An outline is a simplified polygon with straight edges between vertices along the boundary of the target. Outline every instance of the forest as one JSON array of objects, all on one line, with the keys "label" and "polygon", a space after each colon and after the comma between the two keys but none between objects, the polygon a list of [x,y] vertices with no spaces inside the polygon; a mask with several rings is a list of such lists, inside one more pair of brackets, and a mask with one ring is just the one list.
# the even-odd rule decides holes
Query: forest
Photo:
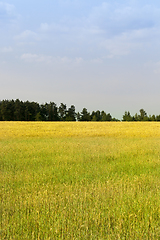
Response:
[{"label": "forest", "polygon": [[[76,112],[76,109],[74,105],[72,105],[68,108],[66,104],[62,103],[58,106],[53,102],[42,104],[35,102],[26,101],[24,102],[18,99],[14,100],[4,100],[0,101],[0,121],[121,121],[115,118],[111,116],[111,114],[104,111],[97,110],[97,111],[88,112],[87,108],[83,108],[81,112]],[[160,121],[160,115],[150,115],[148,116],[144,109],[140,109],[139,114],[136,113],[133,117],[129,111],[125,111],[125,112],[122,118],[122,121]]]}]

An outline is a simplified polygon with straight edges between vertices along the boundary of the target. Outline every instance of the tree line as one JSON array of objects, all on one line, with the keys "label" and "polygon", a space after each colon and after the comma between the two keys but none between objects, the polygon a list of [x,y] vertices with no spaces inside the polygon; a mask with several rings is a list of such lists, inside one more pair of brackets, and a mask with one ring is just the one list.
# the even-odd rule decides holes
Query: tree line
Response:
[{"label": "tree line", "polygon": [[125,111],[124,115],[123,116],[123,120],[121,121],[160,121],[160,115],[150,115],[148,116],[144,109],[140,109],[139,112],[139,114],[137,114],[137,113],[133,116],[132,117],[129,111]]},{"label": "tree line", "polygon": [[76,113],[75,106],[71,105],[68,109],[66,104],[62,103],[61,103],[59,107],[53,102],[42,104],[40,105],[39,103],[35,102],[31,102],[27,101],[23,102],[18,99],[15,100],[4,100],[0,101],[0,121],[118,121],[118,119],[112,118],[111,114],[110,113],[106,114],[104,111],[100,111],[98,110],[91,113],[85,108],[83,108],[81,112]]},{"label": "tree line", "polygon": [[[106,113],[105,111],[98,111],[100,110],[90,112],[85,108],[83,108],[81,112],[76,112],[75,105],[71,105],[68,109],[66,104],[62,103],[58,106],[53,102],[42,104],[40,104],[36,102],[31,102],[27,101],[23,102],[18,99],[14,100],[4,100],[0,101],[0,121],[121,121],[117,119],[112,117],[110,113]],[[148,116],[144,109],[140,109],[139,114],[137,114],[137,113],[133,116],[132,117],[129,111],[125,111],[125,112],[122,118],[122,121],[160,121],[160,115],[150,115]]]}]

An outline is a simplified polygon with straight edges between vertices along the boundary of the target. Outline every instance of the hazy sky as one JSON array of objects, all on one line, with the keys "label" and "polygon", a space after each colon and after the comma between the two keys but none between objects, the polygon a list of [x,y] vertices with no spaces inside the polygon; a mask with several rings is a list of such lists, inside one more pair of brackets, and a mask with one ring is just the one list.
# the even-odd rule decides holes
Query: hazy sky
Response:
[{"label": "hazy sky", "polygon": [[67,108],[72,104],[76,105],[76,111],[81,111],[84,106],[90,111],[95,110],[103,110],[115,117],[121,119],[125,110],[130,111],[133,116],[140,108],[144,108],[148,114],[160,114],[160,0],[116,0],[48,0],[8,0],[4,1],[0,1],[0,100],[7,99],[19,99],[23,101],[27,100],[42,103],[53,101],[59,106],[61,102],[67,104]]}]

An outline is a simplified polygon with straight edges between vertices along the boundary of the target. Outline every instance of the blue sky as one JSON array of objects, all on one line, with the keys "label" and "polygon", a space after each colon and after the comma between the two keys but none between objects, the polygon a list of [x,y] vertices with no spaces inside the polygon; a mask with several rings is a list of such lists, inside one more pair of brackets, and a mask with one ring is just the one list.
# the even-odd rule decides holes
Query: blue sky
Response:
[{"label": "blue sky", "polygon": [[76,107],[76,111],[81,111],[84,106],[90,111],[95,110],[103,110],[115,117],[121,119],[124,111],[129,110],[133,116],[140,108],[144,108],[148,114],[160,114],[160,103],[159,99],[160,79],[160,4],[158,0],[151,1],[143,0],[117,0],[99,1],[93,0],[48,0],[44,1],[30,0],[5,0],[0,2],[0,99],[16,99],[34,101],[42,103],[53,101],[58,105],[62,102],[67,104],[68,108],[73,103]]}]

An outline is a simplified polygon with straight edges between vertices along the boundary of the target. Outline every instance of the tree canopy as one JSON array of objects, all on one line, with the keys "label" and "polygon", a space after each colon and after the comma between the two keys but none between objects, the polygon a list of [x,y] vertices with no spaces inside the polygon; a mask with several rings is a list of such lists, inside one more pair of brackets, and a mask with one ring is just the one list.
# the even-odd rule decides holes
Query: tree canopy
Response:
[{"label": "tree canopy", "polygon": [[137,113],[133,116],[132,117],[129,111],[125,111],[125,113],[124,113],[122,121],[160,121],[160,115],[155,116],[155,115],[150,116],[152,115],[150,115],[148,116],[144,109],[140,109],[139,112],[139,114],[137,114]]},{"label": "tree canopy", "polygon": [[[23,102],[18,99],[15,100],[4,100],[0,101],[0,121],[98,121],[120,121],[117,119],[112,117],[110,113],[106,113],[105,111],[100,111],[100,110],[89,112],[87,108],[83,108],[81,112],[76,112],[76,109],[74,105],[71,105],[68,109],[66,104],[61,103],[59,108],[55,102],[51,102],[43,104],[40,104],[36,102],[31,102],[27,101]],[[142,107],[139,111],[139,115],[137,113],[132,117],[129,111],[125,111],[121,121],[160,121],[160,115],[147,115],[146,111]]]},{"label": "tree canopy", "polygon": [[71,105],[68,109],[66,104],[62,103],[61,103],[59,107],[57,106],[55,102],[46,103],[40,105],[39,103],[26,101],[26,102],[21,101],[18,99],[14,100],[4,100],[0,101],[0,121],[112,121],[112,117],[109,112],[107,115],[103,110],[101,113],[98,109],[96,112],[94,110],[91,115],[86,108],[83,108],[81,112],[76,113],[76,109],[74,105]]}]

